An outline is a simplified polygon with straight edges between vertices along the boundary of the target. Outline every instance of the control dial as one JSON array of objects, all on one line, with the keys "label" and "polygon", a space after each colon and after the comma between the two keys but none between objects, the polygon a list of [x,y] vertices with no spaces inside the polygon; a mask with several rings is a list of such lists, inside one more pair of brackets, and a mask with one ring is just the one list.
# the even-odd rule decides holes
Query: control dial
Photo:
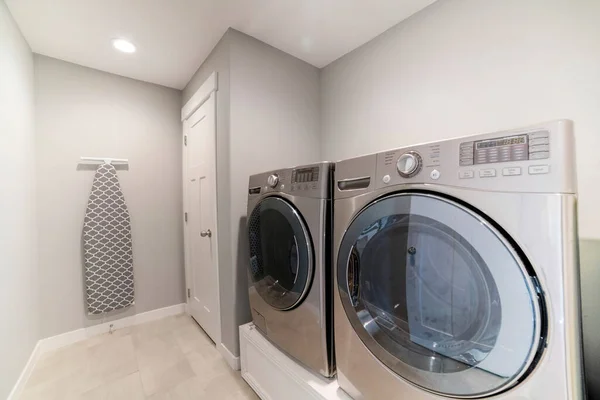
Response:
[{"label": "control dial", "polygon": [[269,176],[267,180],[268,185],[272,188],[275,188],[279,183],[279,178],[277,174],[273,174]]},{"label": "control dial", "polygon": [[405,153],[400,156],[397,162],[397,170],[400,175],[405,178],[409,178],[419,173],[422,167],[422,159],[418,152],[410,151]]}]

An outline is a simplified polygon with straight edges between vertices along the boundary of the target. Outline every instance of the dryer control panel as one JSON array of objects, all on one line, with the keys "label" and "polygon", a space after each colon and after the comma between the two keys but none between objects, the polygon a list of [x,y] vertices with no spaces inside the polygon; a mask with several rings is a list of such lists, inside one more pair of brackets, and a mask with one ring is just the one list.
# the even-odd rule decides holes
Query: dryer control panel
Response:
[{"label": "dryer control panel", "polygon": [[248,192],[249,196],[271,193],[282,193],[302,197],[319,198],[323,199],[330,198],[330,181],[331,171],[333,167],[332,163],[324,162],[314,164],[271,171],[251,176],[249,180],[249,187]]}]

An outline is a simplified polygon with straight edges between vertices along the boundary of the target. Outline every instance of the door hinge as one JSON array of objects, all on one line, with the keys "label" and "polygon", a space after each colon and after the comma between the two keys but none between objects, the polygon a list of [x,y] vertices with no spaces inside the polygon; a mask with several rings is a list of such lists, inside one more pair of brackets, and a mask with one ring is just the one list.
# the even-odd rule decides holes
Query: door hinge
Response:
[{"label": "door hinge", "polygon": [[187,135],[184,135],[184,146],[187,146]]},{"label": "door hinge", "polygon": [[187,222],[188,222],[188,213],[186,212],[184,212],[184,221]]},{"label": "door hinge", "polygon": [[189,287],[187,290],[187,297],[190,298],[191,296],[191,292]]}]

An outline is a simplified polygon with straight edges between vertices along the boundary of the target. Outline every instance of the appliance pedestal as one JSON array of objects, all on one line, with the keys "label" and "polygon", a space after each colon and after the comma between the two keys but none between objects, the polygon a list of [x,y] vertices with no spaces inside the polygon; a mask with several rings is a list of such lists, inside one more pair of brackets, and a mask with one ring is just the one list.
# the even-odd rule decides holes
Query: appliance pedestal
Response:
[{"label": "appliance pedestal", "polygon": [[309,371],[275,347],[255,328],[253,323],[240,326],[240,348],[241,370],[242,376],[247,382],[263,400],[275,400],[279,399],[296,400],[314,399],[319,400],[352,400],[349,396],[340,389],[335,378],[328,379]]}]

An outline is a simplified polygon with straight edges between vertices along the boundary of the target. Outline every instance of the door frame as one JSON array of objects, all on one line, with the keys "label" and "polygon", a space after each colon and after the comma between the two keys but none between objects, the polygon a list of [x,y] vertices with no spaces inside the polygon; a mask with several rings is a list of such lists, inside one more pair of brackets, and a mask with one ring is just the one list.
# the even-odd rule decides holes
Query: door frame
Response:
[{"label": "door frame", "polygon": [[217,215],[217,226],[214,227],[214,233],[212,237],[215,244],[214,260],[217,270],[216,279],[217,277],[217,334],[216,347],[219,348],[222,342],[221,321],[220,280],[219,274],[220,270],[219,257],[218,228],[218,213],[216,169],[216,146],[217,142],[216,137],[216,115],[217,111],[216,104],[216,96],[213,94],[218,90],[217,81],[217,73],[213,71],[200,87],[183,107],[181,111],[182,131],[182,171],[183,193],[183,207],[184,215],[182,216],[184,227],[184,257],[186,288],[184,295],[186,299],[186,313],[190,316],[190,298],[189,293],[192,273],[190,269],[189,256],[187,249],[189,242],[185,218],[187,211],[187,166],[188,156],[186,139],[188,131],[188,126],[186,122],[200,107],[208,101],[213,101],[215,128],[214,132],[215,138],[214,178],[215,186],[214,201],[215,215]]}]

